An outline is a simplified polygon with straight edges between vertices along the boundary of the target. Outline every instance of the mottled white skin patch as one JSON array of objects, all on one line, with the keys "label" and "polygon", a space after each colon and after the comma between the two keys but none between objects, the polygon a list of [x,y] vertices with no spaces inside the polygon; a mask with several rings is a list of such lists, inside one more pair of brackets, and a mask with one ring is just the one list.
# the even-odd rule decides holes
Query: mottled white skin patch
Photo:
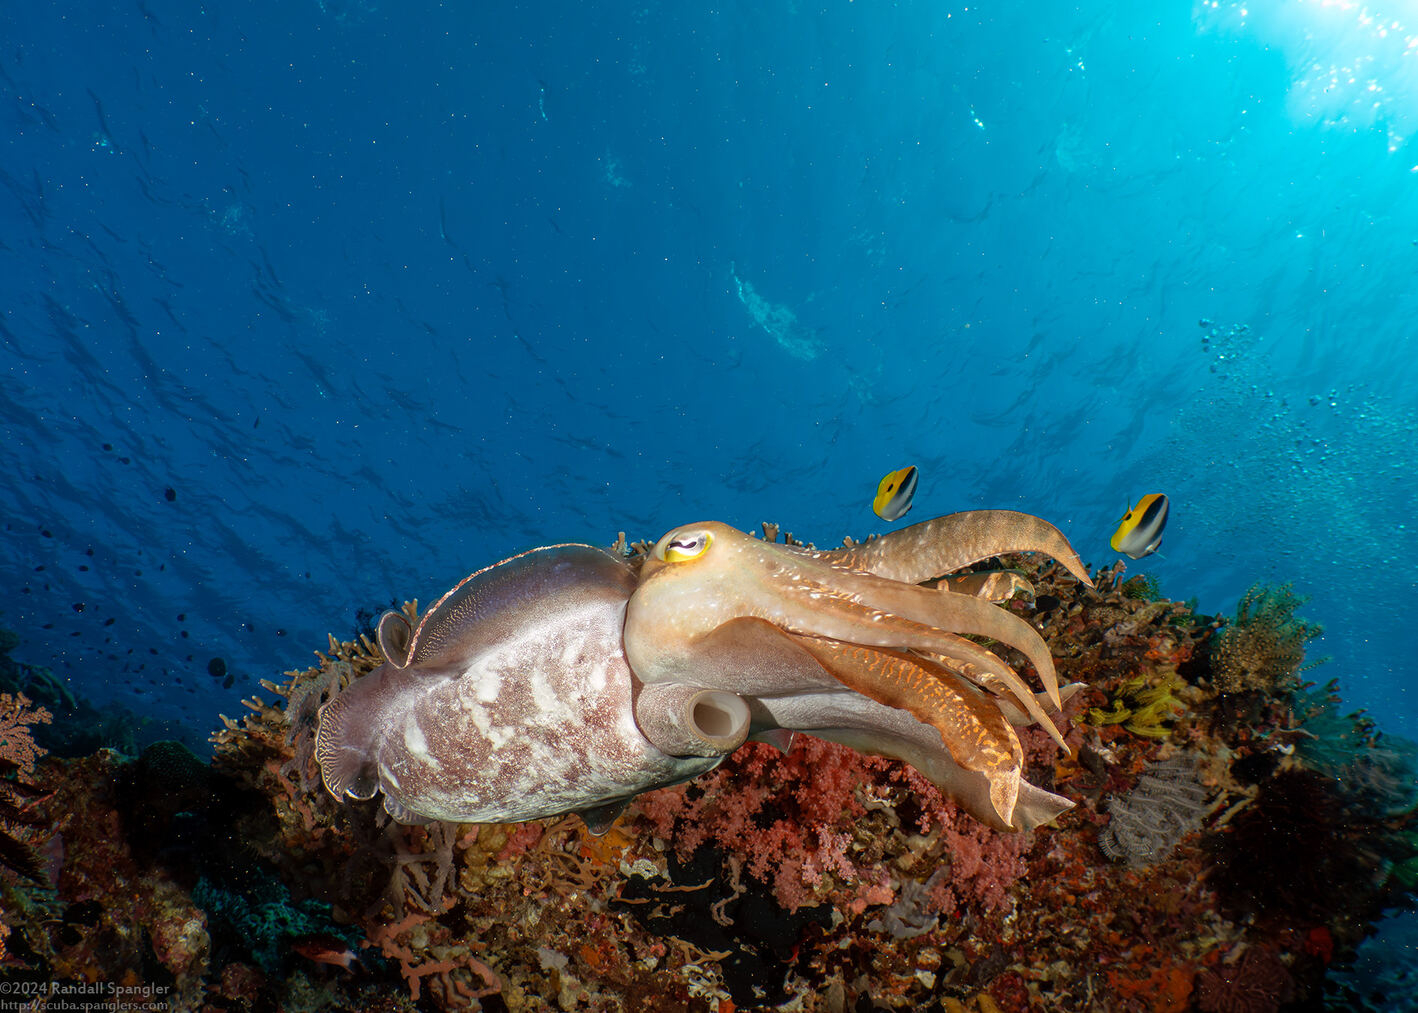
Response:
[{"label": "mottled white skin patch", "polygon": [[[433,617],[431,658],[414,649],[407,669],[386,665],[348,687],[343,708],[360,719],[321,731],[329,755],[357,747],[377,777],[388,808],[400,817],[481,823],[529,820],[599,806],[712,769],[722,757],[671,757],[657,750],[636,727],[633,706],[634,681],[621,644],[625,605],[636,583],[626,563],[588,546],[560,546],[528,553],[482,572],[459,591],[458,612]],[[338,740],[347,726],[350,743]]]},{"label": "mottled white skin patch", "polygon": [[[407,738],[386,740],[377,757],[385,781],[398,783],[401,804],[427,818],[467,822],[498,822],[531,819],[599,805],[712,768],[721,758],[673,758],[660,753],[642,736],[633,719],[631,673],[618,644],[622,610],[598,604],[561,612],[557,630],[534,630],[505,642],[454,678],[443,679],[407,700],[406,709],[426,731],[426,752],[410,750]],[[484,702],[478,689],[491,672],[501,679],[501,689],[494,700]]]}]

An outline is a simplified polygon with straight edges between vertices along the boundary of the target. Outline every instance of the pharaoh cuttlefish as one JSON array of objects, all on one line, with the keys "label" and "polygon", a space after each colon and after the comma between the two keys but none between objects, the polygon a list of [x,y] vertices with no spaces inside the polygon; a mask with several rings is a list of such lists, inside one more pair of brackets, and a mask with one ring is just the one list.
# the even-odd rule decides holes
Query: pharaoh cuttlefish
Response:
[{"label": "pharaoh cuttlefish", "polygon": [[[1058,529],[1037,517],[1009,511],[974,511],[940,517],[846,549],[819,551],[763,541],[716,522],[688,525],[665,534],[640,566],[591,545],[565,544],[531,550],[474,573],[437,601],[412,631],[400,612],[386,613],[377,631],[386,664],[345,688],[321,710],[316,752],[325,785],[337,798],[369,799],[382,790],[385,808],[399,821],[504,822],[579,812],[593,829],[605,829],[634,795],[706,772],[750,738],[787,745],[796,730],[910,762],[981,821],[1002,830],[1025,830],[1054,819],[1072,803],[1022,780],[1022,750],[1012,726],[1037,722],[1064,745],[1043,705],[1062,706],[1056,673],[1046,645],[1029,623],[990,602],[1020,579],[1009,574],[967,574],[928,588],[920,583],[1005,552],[1044,551],[1091,587],[1081,561]],[[1045,690],[1036,696],[1002,659],[970,636],[1014,646],[1030,661]]]}]

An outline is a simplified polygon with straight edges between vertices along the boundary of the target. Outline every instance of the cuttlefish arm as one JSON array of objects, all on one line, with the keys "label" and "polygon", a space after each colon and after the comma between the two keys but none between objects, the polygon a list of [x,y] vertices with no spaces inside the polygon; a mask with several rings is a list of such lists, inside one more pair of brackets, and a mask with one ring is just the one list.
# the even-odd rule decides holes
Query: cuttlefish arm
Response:
[{"label": "cuttlefish arm", "polygon": [[1042,552],[1057,560],[1074,576],[1090,588],[1094,585],[1079,557],[1060,530],[1040,517],[1006,509],[958,512],[913,525],[860,544],[836,550],[795,550],[853,569],[914,585],[1004,553]]},{"label": "cuttlefish arm", "polygon": [[[697,645],[703,658],[712,659],[712,668],[693,676],[693,686],[710,680],[715,689],[743,696],[810,694],[843,682],[817,656],[820,652],[808,652],[803,645],[807,638],[795,636],[762,619],[743,617],[724,623],[700,638]],[[1032,694],[1012,670],[984,648],[962,638],[953,638],[958,642],[951,656],[924,653],[925,659],[954,676],[960,676],[999,695],[991,698],[1012,725],[1020,727],[1038,723],[1066,752],[1072,754],[1061,734],[1041,706],[1048,694]],[[667,752],[677,752],[667,741],[661,741],[639,709],[636,715],[648,737]],[[774,743],[786,752],[791,734],[776,735],[761,729],[752,737]],[[1065,701],[1085,685],[1075,682],[1060,689]],[[855,685],[862,694],[877,699],[860,679]]]},{"label": "cuttlefish arm", "polygon": [[[866,573],[829,569],[826,573],[800,577],[804,586],[820,595],[814,603],[830,602],[833,608],[813,610],[821,614],[805,626],[823,626],[828,617],[851,625],[853,635],[822,632],[832,638],[882,646],[898,646],[955,656],[965,642],[957,634],[981,636],[1017,648],[1031,661],[1056,708],[1060,706],[1056,671],[1047,644],[1031,625],[1015,614],[969,594],[908,584]],[[1003,676],[1005,667],[996,659],[992,670]],[[785,627],[795,632],[816,633],[819,629]],[[893,618],[889,621],[878,618],[883,612]],[[819,585],[814,577],[831,583]]]},{"label": "cuttlefish arm", "polygon": [[1000,570],[954,575],[941,578],[938,586],[959,593],[966,594],[996,603],[1005,602],[1018,595],[1030,598],[1035,596],[1034,587],[1022,574],[1007,570]]},{"label": "cuttlefish arm", "polygon": [[[909,763],[978,820],[1001,831],[1027,831],[1051,822],[1074,804],[1067,799],[1044,790],[1021,778],[1010,823],[1002,821],[991,798],[999,792],[985,774],[963,768],[942,745],[941,731],[903,709],[883,704],[840,685],[834,690],[750,699],[756,730],[753,739],[766,740],[786,729],[796,729],[865,753],[889,756]],[[1006,709],[1016,710],[1006,702]]]},{"label": "cuttlefish arm", "polygon": [[[741,693],[755,713],[752,738],[788,749],[795,728],[868,752],[892,756],[912,763],[977,819],[1001,830],[1029,829],[1054,818],[1071,804],[1022,780],[1017,738],[1009,726],[1030,723],[1020,706],[986,695],[965,679],[924,658],[788,633],[759,618],[736,618],[705,634],[697,644],[710,664],[697,678],[712,680],[717,692]],[[647,684],[643,694],[686,689],[681,683]],[[642,728],[652,741],[661,739],[658,727],[642,718]]]},{"label": "cuttlefish arm", "polygon": [[[1049,651],[1039,634],[1024,619],[971,595],[914,585],[843,567],[820,558],[756,539],[720,523],[711,522],[674,530],[657,543],[641,569],[639,585],[628,606],[625,635],[627,658],[636,674],[646,682],[676,679],[701,685],[718,669],[713,658],[695,645],[698,639],[722,624],[739,617],[760,618],[787,632],[873,646],[933,652],[1002,677],[1009,671],[1002,661],[961,639],[959,633],[986,637],[1020,649],[1035,667],[1051,700],[1058,706],[1057,677]],[[707,664],[710,672],[694,673]]]},{"label": "cuttlefish arm", "polygon": [[[971,649],[990,654],[983,648],[961,638],[961,648],[951,656],[919,651],[924,657],[949,671],[960,675],[997,695],[996,703],[1016,725],[1035,723],[1046,731],[1067,755],[1072,755],[1072,751],[1052,721],[1043,710],[1041,701],[1052,702],[1047,692],[1036,695],[1032,693],[1012,670],[1001,662],[997,666],[962,668],[959,659]],[[1063,693],[1068,687],[1060,689],[1060,702],[1067,698]],[[1014,713],[1023,715],[1020,721],[1013,720]],[[1069,684],[1076,687],[1080,684]]]},{"label": "cuttlefish arm", "polygon": [[1003,825],[1011,826],[1021,780],[1022,750],[1016,735],[1000,709],[988,696],[964,679],[920,657],[814,637],[796,637],[797,641],[845,686],[880,703],[903,710],[936,729],[955,763],[966,770],[982,774],[989,782],[989,802]]},{"label": "cuttlefish arm", "polygon": [[[837,575],[829,564],[784,553],[781,547],[752,539],[725,525],[712,522],[670,532],[652,550],[640,572],[639,583],[628,604],[624,636],[627,659],[636,675],[646,683],[674,681],[695,685],[724,685],[723,680],[760,680],[735,687],[776,686],[775,678],[760,675],[766,664],[754,654],[761,649],[769,660],[785,651],[776,635],[784,631],[843,638],[859,631],[888,647],[897,643],[864,614],[851,621],[852,612],[864,612],[850,594],[828,583]],[[790,656],[785,664],[795,672],[801,660]]]}]

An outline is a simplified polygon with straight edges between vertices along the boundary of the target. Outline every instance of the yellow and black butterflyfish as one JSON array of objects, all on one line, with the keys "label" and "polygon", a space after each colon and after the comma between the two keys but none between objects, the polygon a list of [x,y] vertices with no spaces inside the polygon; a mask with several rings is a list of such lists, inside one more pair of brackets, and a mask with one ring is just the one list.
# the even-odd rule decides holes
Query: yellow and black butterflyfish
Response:
[{"label": "yellow and black butterflyfish", "polygon": [[1137,504],[1124,514],[1110,542],[1112,548],[1134,559],[1138,559],[1153,553],[1158,549],[1168,517],[1169,509],[1169,498],[1163,494],[1149,494],[1142,497]]},{"label": "yellow and black butterflyfish", "polygon": [[909,511],[917,484],[918,469],[914,466],[904,468],[891,472],[881,479],[872,505],[875,513],[885,521],[894,521],[905,515]]}]

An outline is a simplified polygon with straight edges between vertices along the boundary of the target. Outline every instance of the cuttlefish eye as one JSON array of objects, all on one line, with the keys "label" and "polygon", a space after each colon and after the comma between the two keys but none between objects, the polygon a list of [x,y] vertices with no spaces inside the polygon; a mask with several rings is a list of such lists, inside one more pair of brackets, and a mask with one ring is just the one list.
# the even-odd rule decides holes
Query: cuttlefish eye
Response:
[{"label": "cuttlefish eye", "polygon": [[666,537],[658,554],[665,562],[676,563],[692,560],[704,554],[712,544],[713,536],[709,531],[701,530],[676,532]]}]

